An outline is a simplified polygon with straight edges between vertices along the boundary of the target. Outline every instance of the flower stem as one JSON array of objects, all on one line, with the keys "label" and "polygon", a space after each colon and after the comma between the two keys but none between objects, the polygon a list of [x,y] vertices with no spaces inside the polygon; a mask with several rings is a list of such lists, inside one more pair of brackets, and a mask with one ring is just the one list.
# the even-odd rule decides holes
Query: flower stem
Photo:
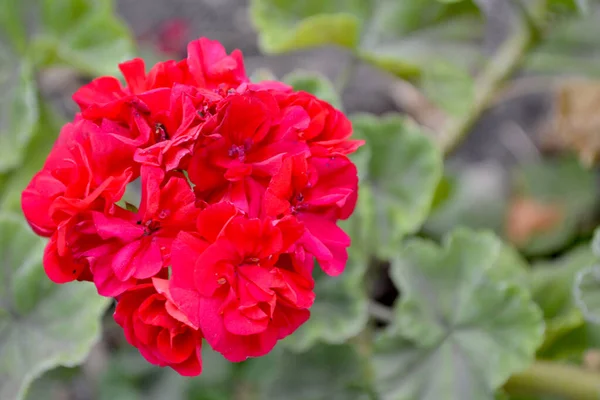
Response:
[{"label": "flower stem", "polygon": [[539,42],[539,35],[534,28],[524,20],[519,29],[510,37],[506,41],[489,61],[475,82],[475,92],[471,109],[465,115],[450,121],[439,137],[439,142],[442,149],[446,154],[453,151],[469,132],[471,128],[490,104],[507,79],[509,79],[520,66],[529,50]]},{"label": "flower stem", "polygon": [[527,370],[523,372],[512,376],[504,386],[504,390],[511,395],[551,395],[560,397],[569,400],[596,400],[600,399],[600,374],[572,365],[554,362],[541,361],[537,361]]},{"label": "flower stem", "polygon": [[368,307],[369,314],[375,319],[383,322],[390,323],[393,321],[393,313],[392,309],[375,301],[370,301]]}]

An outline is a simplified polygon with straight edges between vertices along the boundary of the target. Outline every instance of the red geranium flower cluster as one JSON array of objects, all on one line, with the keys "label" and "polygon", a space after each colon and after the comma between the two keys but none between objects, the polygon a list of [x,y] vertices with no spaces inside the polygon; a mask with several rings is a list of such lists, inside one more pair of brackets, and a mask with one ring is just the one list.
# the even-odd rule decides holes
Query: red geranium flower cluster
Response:
[{"label": "red geranium flower cluster", "polygon": [[[201,371],[200,349],[203,339],[229,360],[238,361],[263,355],[307,320],[314,299],[312,271],[315,258],[328,275],[338,275],[344,270],[350,238],[336,224],[338,220],[348,218],[356,205],[358,172],[348,157],[362,142],[350,139],[351,123],[339,110],[305,92],[293,92],[289,86],[277,82],[249,83],[239,50],[227,55],[222,45],[204,38],[189,43],[187,60],[160,62],[146,74],[144,62],[139,58],[119,65],[127,85],[112,77],[98,78],[73,95],[82,112],[64,127],[42,170],[36,174],[22,195],[22,208],[35,233],[49,238],[44,257],[45,272],[57,284],[77,280],[93,281],[100,295],[117,298],[115,319],[124,329],[126,337],[150,363],[173,368],[183,375],[198,375]],[[140,205],[124,204],[121,199],[130,183],[142,185]]]}]

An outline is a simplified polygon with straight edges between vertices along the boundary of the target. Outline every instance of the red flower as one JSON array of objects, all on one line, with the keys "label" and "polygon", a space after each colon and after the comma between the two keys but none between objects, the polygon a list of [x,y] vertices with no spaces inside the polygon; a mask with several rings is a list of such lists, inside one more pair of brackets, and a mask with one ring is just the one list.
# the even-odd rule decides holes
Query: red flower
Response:
[{"label": "red flower", "polygon": [[[81,109],[74,122],[64,127],[42,170],[36,174],[22,194],[22,209],[34,232],[50,238],[44,253],[44,268],[49,278],[58,284],[76,280],[93,281],[100,295],[119,298],[114,319],[124,328],[126,337],[152,363],[173,368],[183,375],[197,375],[201,372],[200,349],[202,338],[232,362],[264,355],[307,320],[315,297],[312,274],[315,258],[327,274],[339,275],[345,267],[350,239],[336,224],[352,214],[357,200],[357,169],[347,157],[363,142],[350,139],[351,123],[339,110],[307,93],[293,91],[290,86],[277,82],[249,83],[239,50],[228,55],[220,43],[203,38],[189,43],[187,59],[158,63],[147,72],[143,59],[135,59],[119,65],[127,85],[112,77],[100,77],[77,91],[73,97]],[[139,209],[121,199],[139,180],[142,189]]]},{"label": "red flower", "polygon": [[148,147],[138,149],[135,155],[135,161],[146,165],[163,166],[168,171],[185,166],[183,160],[191,154],[200,133],[201,128],[206,119],[216,112],[216,105],[223,99],[220,95],[213,92],[175,83],[170,93],[170,104],[153,108],[154,129],[154,143]]},{"label": "red flower", "polygon": [[132,151],[113,135],[102,130],[96,124],[83,120],[79,120],[73,123],[65,125],[42,170],[36,174],[22,194],[22,208],[26,218],[36,233],[46,237],[52,235],[60,224],[78,213],[92,210],[109,211],[124,193],[126,184],[131,180],[135,172],[132,157]]},{"label": "red flower", "polygon": [[200,213],[198,220],[198,234],[181,233],[173,246],[171,292],[174,300],[192,321],[200,326],[209,344],[231,361],[241,361],[249,357],[261,356],[270,351],[278,340],[288,335],[309,318],[309,309],[314,299],[312,278],[305,264],[286,252],[302,233],[302,227],[291,217],[275,223],[270,220],[249,219],[239,214],[233,204],[221,203],[210,207]]},{"label": "red flower", "polygon": [[255,214],[251,209],[253,201],[257,204],[271,176],[280,168],[284,155],[307,153],[308,147],[297,139],[297,132],[305,128],[309,122],[307,114],[301,108],[290,108],[284,112],[280,109],[273,95],[267,91],[248,91],[241,94],[234,94],[225,99],[219,106],[216,115],[203,124],[202,131],[204,145],[196,149],[189,166],[189,176],[199,197],[210,202],[217,202],[224,199],[230,201],[243,210]]},{"label": "red flower", "polygon": [[91,270],[90,272],[88,259],[82,254],[91,248],[103,245],[101,239],[95,235],[95,230],[88,212],[75,217],[61,223],[58,228],[51,237],[45,248],[43,262],[44,269],[48,277],[55,283],[64,283],[76,280],[92,280]]},{"label": "red flower", "polygon": [[94,80],[77,91],[73,96],[74,101],[78,104],[83,112],[91,106],[105,106],[128,97],[160,88],[169,88],[178,83],[206,89],[224,89],[235,88],[243,83],[248,82],[241,52],[237,49],[228,56],[221,43],[202,38],[188,43],[188,59],[177,62],[172,60],[158,63],[146,74],[144,61],[138,58],[119,65],[128,86],[123,87],[117,79],[112,77],[102,77]]},{"label": "red flower", "polygon": [[249,81],[246,75],[242,54],[240,50],[234,50],[231,55],[227,55],[225,48],[217,41],[210,40],[206,38],[202,38],[189,43],[188,50],[187,64],[190,76],[198,87],[213,89],[218,88],[234,88],[245,82]]},{"label": "red flower", "polygon": [[291,107],[300,107],[308,113],[310,120],[310,125],[299,133],[299,138],[306,141],[310,147],[312,155],[319,156],[328,156],[335,153],[346,154],[352,153],[365,142],[361,140],[350,140],[352,129],[351,123],[345,115],[326,102],[319,99],[313,95],[305,92],[296,92],[288,95],[278,96],[279,101],[282,108]]},{"label": "red flower", "polygon": [[153,283],[140,285],[127,291],[119,297],[114,316],[115,321],[124,329],[125,335],[129,343],[138,348],[143,357],[151,363],[160,366],[168,366],[185,376],[195,376],[200,374],[202,369],[201,358],[201,352],[202,334],[169,299],[168,286],[167,281],[160,279],[153,279]]},{"label": "red flower", "polygon": [[[172,242],[180,231],[193,229],[198,211],[195,207],[195,197],[185,178],[180,174],[171,174],[163,184],[165,175],[160,169],[152,167],[142,167],[142,200],[140,210],[136,213],[121,209],[114,216],[98,212],[92,212],[93,219],[98,236],[106,243],[119,243],[114,252],[107,252],[109,256],[95,257],[92,273],[101,280],[96,282],[100,294],[107,296],[116,296],[126,289],[135,285],[138,281],[155,276],[170,263],[170,248]],[[85,254],[98,256],[98,248]]]},{"label": "red flower", "polygon": [[285,159],[280,169],[270,182],[264,197],[263,213],[267,216],[279,218],[288,215],[294,215],[305,224],[306,230],[300,242],[310,254],[315,255],[324,271],[330,275],[338,275],[343,272],[348,257],[346,249],[350,244],[350,239],[346,233],[336,225],[336,220],[348,218],[354,209],[357,198],[358,180],[356,167],[344,156],[339,155],[326,158],[312,158],[308,160],[301,156],[290,156]]},{"label": "red flower", "polygon": [[146,75],[144,60],[135,59],[119,65],[127,84],[124,88],[115,78],[104,77],[96,79],[76,92],[72,97],[80,106],[83,118],[94,121],[108,131],[114,132],[123,142],[140,149],[135,161],[157,165],[166,164],[168,170],[178,168],[182,158],[191,152],[190,142],[196,139],[198,133],[197,124],[210,114],[210,110],[214,109],[213,103],[221,99],[228,91],[248,82],[240,52],[236,50],[231,55],[227,55],[222,45],[217,42],[204,38],[191,42],[188,46],[188,58],[179,62],[169,61],[158,63]]}]

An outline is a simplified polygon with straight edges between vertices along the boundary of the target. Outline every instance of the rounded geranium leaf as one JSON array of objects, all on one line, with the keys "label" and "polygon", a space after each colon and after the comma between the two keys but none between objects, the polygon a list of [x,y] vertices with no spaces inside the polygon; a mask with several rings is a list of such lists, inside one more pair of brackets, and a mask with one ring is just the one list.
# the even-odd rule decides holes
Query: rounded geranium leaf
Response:
[{"label": "rounded geranium leaf", "polygon": [[525,369],[534,359],[535,351],[543,337],[544,327],[541,312],[523,288],[508,281],[501,281],[491,274],[493,268],[502,268],[502,242],[491,233],[457,230],[448,236],[441,248],[431,242],[415,239],[405,244],[392,264],[392,279],[403,294],[395,309],[395,320],[377,340],[375,346],[374,364],[379,394],[383,400],[493,399],[495,391],[515,372]]},{"label": "rounded geranium leaf", "polygon": [[337,345],[330,345],[320,344],[303,353],[295,353],[276,348],[271,354],[256,360],[249,360],[246,366],[246,379],[251,383],[259,382],[257,386],[259,394],[256,398],[274,400],[370,400],[366,360],[362,359],[355,348],[349,344]]},{"label": "rounded geranium leaf", "polygon": [[510,283],[524,288],[528,288],[528,278],[530,275],[530,266],[522,255],[512,246],[506,243],[502,243],[502,246],[494,267],[489,272],[493,278],[499,281],[506,281]]},{"label": "rounded geranium leaf", "polygon": [[83,361],[91,347],[99,337],[100,329],[100,318],[108,303],[108,299],[98,296],[93,285],[85,283],[73,283],[62,286],[49,283],[41,264],[44,241],[33,234],[24,223],[14,216],[3,214],[0,217],[0,253],[2,257],[0,268],[1,279],[0,292],[0,398],[9,400],[22,398],[32,380],[48,370],[58,365],[73,366]]},{"label": "rounded geranium leaf", "polygon": [[290,73],[283,77],[282,81],[292,86],[295,90],[308,92],[314,95],[320,99],[326,101],[338,109],[342,109],[342,102],[333,84],[324,76],[315,72],[298,70]]},{"label": "rounded geranium leaf", "polygon": [[32,44],[40,61],[44,64],[63,63],[74,67],[85,73],[92,75],[111,75],[117,73],[117,64],[133,57],[133,40],[129,31],[124,23],[116,17],[112,0],[95,1],[91,0],[43,0],[40,8],[43,25],[43,34],[35,37]]},{"label": "rounded geranium leaf", "polygon": [[460,2],[455,4],[430,2],[412,2],[388,0],[379,1],[351,0],[289,2],[278,0],[252,0],[251,5],[251,18],[259,33],[259,43],[264,52],[277,53],[326,45],[336,45],[352,49],[361,57],[378,66],[401,76],[419,75],[422,67],[427,66],[432,60],[447,59],[458,60],[462,67],[470,66],[479,57],[477,46],[472,44],[483,37],[482,20],[473,2]]},{"label": "rounded geranium leaf", "polygon": [[508,212],[505,227],[507,237],[527,255],[540,256],[556,252],[573,240],[581,230],[581,226],[593,213],[598,202],[597,191],[594,172],[583,167],[575,157],[563,157],[528,165],[517,171],[515,178],[514,192]]},{"label": "rounded geranium leaf", "polygon": [[16,56],[5,50],[0,43],[0,88],[3,94],[0,98],[0,173],[6,172],[20,164],[23,158],[25,150],[35,132],[38,114],[38,103],[36,86],[32,66],[28,61],[14,62]]},{"label": "rounded geranium leaf", "polygon": [[260,33],[259,42],[262,49],[267,52],[276,53],[328,44],[333,44],[354,49],[358,45],[362,21],[369,9],[369,2],[365,1],[338,0],[325,2],[311,0],[306,2],[292,2],[276,0],[252,0],[250,8],[252,21]]},{"label": "rounded geranium leaf", "polygon": [[364,114],[352,118],[355,138],[366,140],[366,145],[357,151],[357,158],[364,152],[368,152],[366,168],[362,173],[358,204],[355,218],[359,219],[364,235],[357,235],[366,239],[369,245],[365,248],[374,249],[380,255],[384,257],[394,254],[397,246],[403,237],[418,230],[427,218],[442,171],[442,158],[439,150],[416,124],[406,118],[393,114],[381,117]]},{"label": "rounded geranium leaf", "polygon": [[366,261],[361,261],[352,256],[352,252],[343,275],[335,278],[329,276],[322,272],[320,268],[316,267],[313,273],[315,281],[315,301],[310,310],[311,314],[310,319],[283,342],[294,351],[304,351],[319,342],[334,344],[340,344],[359,333],[364,327],[368,320],[368,300],[364,285],[364,276]]}]

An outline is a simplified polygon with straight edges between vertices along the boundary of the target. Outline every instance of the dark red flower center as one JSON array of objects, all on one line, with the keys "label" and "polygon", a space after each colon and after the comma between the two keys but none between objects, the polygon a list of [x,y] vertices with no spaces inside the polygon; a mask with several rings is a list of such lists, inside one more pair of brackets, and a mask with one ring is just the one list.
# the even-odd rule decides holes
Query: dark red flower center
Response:
[{"label": "dark red flower center", "polygon": [[228,156],[231,158],[236,158],[241,162],[245,161],[246,156],[247,152],[251,149],[252,145],[252,143],[251,139],[246,139],[244,143],[240,145],[234,144],[232,144],[228,152]]},{"label": "dark red flower center", "polygon": [[236,91],[234,88],[228,87],[226,87],[228,86],[223,84],[219,87],[215,89],[214,88],[214,92],[223,97],[226,97],[232,95],[236,93]]},{"label": "dark red flower center", "polygon": [[297,213],[307,209],[308,205],[304,202],[304,196],[301,192],[293,196],[290,202],[291,206],[290,211],[292,215],[298,214]]},{"label": "dark red flower center", "polygon": [[156,220],[152,219],[145,222],[141,221],[141,220],[136,223],[139,225],[143,225],[144,233],[142,235],[147,236],[151,235],[156,232],[160,229],[160,222]]},{"label": "dark red flower center", "polygon": [[217,103],[215,102],[211,102],[207,101],[205,102],[204,102],[201,108],[196,111],[197,115],[202,119],[205,119],[215,114],[216,114],[216,109]]},{"label": "dark red flower center", "polygon": [[165,140],[169,139],[169,136],[164,125],[160,123],[156,123],[154,132],[155,136],[157,142],[165,141]]}]

